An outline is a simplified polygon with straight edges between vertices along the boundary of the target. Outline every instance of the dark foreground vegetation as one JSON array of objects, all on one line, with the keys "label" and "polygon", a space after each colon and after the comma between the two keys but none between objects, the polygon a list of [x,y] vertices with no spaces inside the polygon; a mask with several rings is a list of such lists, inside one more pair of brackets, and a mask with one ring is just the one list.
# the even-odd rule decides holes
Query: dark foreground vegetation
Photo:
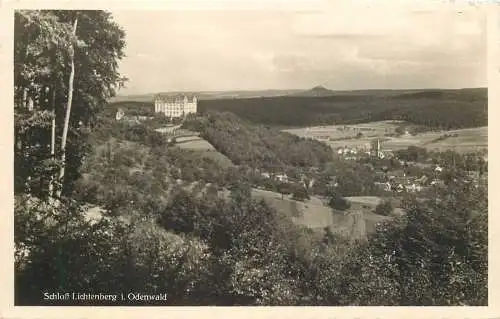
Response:
[{"label": "dark foreground vegetation", "polygon": [[[486,190],[451,183],[430,201],[420,202],[410,196],[404,201],[408,214],[393,222],[381,225],[367,241],[353,242],[327,232],[322,235],[297,225],[262,202],[252,199],[249,188],[242,182],[233,187],[229,198],[219,196],[216,188],[203,183],[201,187],[191,188],[175,183],[171,177],[177,169],[176,163],[189,162],[193,155],[168,146],[151,142],[152,130],[145,136],[120,134],[120,129],[111,129],[108,134],[95,132],[93,150],[80,170],[83,175],[76,183],[71,199],[62,199],[55,208],[45,199],[35,199],[29,194],[19,194],[16,198],[16,244],[31,253],[17,258],[17,301],[22,304],[41,304],[40,291],[71,291],[168,293],[167,305],[434,305],[485,304],[487,295],[487,225]],[[83,202],[102,205],[105,218],[95,223],[85,219]]]},{"label": "dark foreground vegetation", "polygon": [[[115,68],[124,44],[124,34],[107,13],[99,11],[21,11],[16,14],[16,35],[16,39],[15,162],[15,305],[136,305],[141,303],[118,299],[115,303],[43,300],[44,293],[68,292],[117,294],[133,292],[166,294],[167,300],[141,304],[182,305],[487,305],[487,188],[462,182],[458,174],[428,198],[417,198],[409,194],[404,199],[405,215],[383,224],[366,240],[351,240],[326,230],[321,233],[294,224],[291,219],[251,196],[250,181],[245,179],[252,165],[279,164],[302,168],[311,165],[324,165],[328,170],[336,164],[320,143],[303,140],[259,126],[253,126],[232,115],[202,116],[197,128],[224,152],[242,161],[235,166],[223,167],[198,152],[178,149],[147,125],[116,121],[105,112],[107,98],[114,95],[114,89],[121,79]],[[350,172],[341,177],[340,182],[358,189],[366,179]],[[327,189],[335,206],[348,206]],[[42,57],[54,54],[60,59],[49,64]],[[75,91],[72,106],[66,102],[70,91]],[[100,213],[91,215],[89,207],[100,206]],[[229,137],[235,137],[244,146],[230,144]],[[73,84],[63,74],[74,73],[76,79]],[[62,114],[69,114],[71,121],[65,122]],[[221,195],[223,189],[229,190],[229,196]]]}]

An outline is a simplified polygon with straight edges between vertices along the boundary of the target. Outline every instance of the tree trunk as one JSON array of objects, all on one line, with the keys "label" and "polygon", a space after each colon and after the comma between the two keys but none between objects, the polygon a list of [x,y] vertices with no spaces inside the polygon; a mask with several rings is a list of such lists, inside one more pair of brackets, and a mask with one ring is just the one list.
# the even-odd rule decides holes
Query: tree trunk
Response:
[{"label": "tree trunk", "polygon": [[27,88],[24,88],[23,91],[22,103],[23,107],[28,108],[28,102],[27,95],[28,91]]},{"label": "tree trunk", "polygon": [[[69,78],[68,93],[68,97],[65,118],[63,131],[61,145],[61,167],[59,175],[60,184],[60,188],[57,193],[59,197],[61,195],[62,187],[64,183],[64,178],[66,162],[66,148],[67,136],[69,127],[69,123],[71,112],[72,101],[73,95],[73,85],[75,72],[74,59],[74,46],[75,45],[71,44],[70,49],[70,60],[71,70]],[[76,30],[78,21],[78,18],[75,18],[73,29],[73,36],[77,35],[76,34]]]},{"label": "tree trunk", "polygon": [[[56,94],[55,85],[52,89],[52,94],[51,105],[53,116],[52,120],[51,121],[51,143],[50,147],[51,153],[51,159],[55,160],[55,149],[56,127],[56,121],[55,116],[56,111],[55,100]],[[49,185],[49,197],[53,197],[54,185],[54,176],[55,175],[51,174]]]}]

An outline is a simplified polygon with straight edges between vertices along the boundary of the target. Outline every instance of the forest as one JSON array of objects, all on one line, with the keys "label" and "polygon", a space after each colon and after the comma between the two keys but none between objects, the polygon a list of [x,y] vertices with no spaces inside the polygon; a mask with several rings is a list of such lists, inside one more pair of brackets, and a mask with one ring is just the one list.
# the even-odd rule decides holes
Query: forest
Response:
[{"label": "forest", "polygon": [[[233,167],[225,168],[193,151],[176,148],[148,125],[117,122],[107,109],[107,101],[126,80],[117,69],[126,41],[125,33],[108,12],[87,10],[78,11],[38,10],[15,12],[15,181],[14,231],[15,253],[15,306],[96,305],[205,305],[209,306],[304,305],[335,306],[380,305],[488,305],[488,199],[486,186],[478,187],[453,179],[426,201],[409,194],[404,199],[405,215],[378,226],[377,231],[365,240],[351,240],[332,233],[329,229],[319,232],[294,224],[291,219],[251,195],[251,183],[245,179],[252,166],[286,165],[299,168],[318,165],[334,169],[336,163],[321,143],[301,139],[261,125],[251,125],[245,116],[207,114],[187,121],[186,126],[200,130],[204,136],[238,163]],[[167,300],[160,303],[123,301],[109,302],[66,300],[44,300],[43,292],[119,293],[166,294]],[[366,179],[346,168],[342,183],[349,185],[356,178],[355,188]],[[338,195],[327,190],[334,206],[342,205]],[[229,189],[229,196],[219,195],[222,188]],[[101,213],[90,215],[92,208],[98,208]],[[230,144],[230,137],[239,142]]]},{"label": "forest", "polygon": [[323,165],[332,158],[332,151],[326,144],[310,139],[301,138],[294,135],[261,125],[256,125],[240,119],[237,115],[227,112],[223,113],[213,112],[203,117],[190,118],[184,123],[184,127],[190,129],[201,132],[201,136],[207,140],[237,165],[247,165],[257,168],[275,169],[287,165],[299,167],[310,167]]},{"label": "forest", "polygon": [[436,90],[411,93],[377,92],[366,91],[358,94],[338,94],[330,96],[311,97],[291,96],[238,99],[203,100],[198,103],[200,112],[216,111],[223,112],[231,112],[244,119],[260,124],[286,127],[361,123],[374,121],[391,120],[403,120],[415,124],[424,126],[428,129],[442,129],[447,130],[483,126],[487,125],[487,89],[463,89],[459,90]]}]

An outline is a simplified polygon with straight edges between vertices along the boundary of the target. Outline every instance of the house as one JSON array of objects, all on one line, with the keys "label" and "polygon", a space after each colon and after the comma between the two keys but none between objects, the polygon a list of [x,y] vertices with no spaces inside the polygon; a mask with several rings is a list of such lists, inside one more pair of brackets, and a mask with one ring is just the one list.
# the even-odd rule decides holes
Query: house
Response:
[{"label": "house", "polygon": [[180,118],[185,116],[190,113],[195,114],[197,111],[197,97],[193,95],[192,96],[184,95],[175,95],[157,94],[154,99],[155,109],[155,113],[162,113],[166,116],[172,118]]},{"label": "house", "polygon": [[390,177],[389,175],[389,179],[399,178],[406,177],[406,173],[402,170],[394,170],[396,171],[392,171]]},{"label": "house", "polygon": [[435,172],[439,173],[443,171],[443,168],[439,166],[436,166],[434,169]]},{"label": "house", "polygon": [[288,176],[285,174],[279,174],[275,176],[278,181],[283,182],[288,182]]},{"label": "house", "polygon": [[395,191],[400,193],[404,191],[405,189],[405,187],[400,183],[395,186],[397,187],[392,187]]},{"label": "house", "polygon": [[408,185],[405,187],[408,192],[420,192],[422,190],[422,186],[421,186],[417,184],[413,183],[409,185]]},{"label": "house", "polygon": [[444,185],[444,181],[443,180],[435,179],[431,181],[430,185],[436,186],[440,186]]},{"label": "house", "polygon": [[383,153],[385,158],[394,158],[395,156],[394,152],[391,150],[384,150]]},{"label": "house", "polygon": [[429,178],[425,175],[422,175],[421,177],[415,180],[415,182],[419,184],[420,185],[424,185],[428,182]]},{"label": "house", "polygon": [[270,174],[267,172],[263,172],[262,171],[261,176],[265,178],[270,178]]},{"label": "house", "polygon": [[150,116],[146,116],[141,115],[137,116],[138,120],[143,121],[152,119],[155,117]]},{"label": "house", "polygon": [[391,191],[392,187],[390,183],[388,182],[375,182],[374,184],[385,191]]},{"label": "house", "polygon": [[300,177],[300,181],[304,186],[305,188],[309,188],[313,187],[314,183],[315,183],[315,179],[313,178],[309,178],[303,174],[302,173]]},{"label": "house", "polygon": [[115,118],[118,121],[120,121],[125,115],[124,111],[120,108],[117,112]]}]

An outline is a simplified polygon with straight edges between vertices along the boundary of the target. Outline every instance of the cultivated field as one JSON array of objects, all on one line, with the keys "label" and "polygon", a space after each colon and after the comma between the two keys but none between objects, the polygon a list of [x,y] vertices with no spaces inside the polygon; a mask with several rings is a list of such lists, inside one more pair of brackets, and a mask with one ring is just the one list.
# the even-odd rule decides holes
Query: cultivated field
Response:
[{"label": "cultivated field", "polygon": [[[348,126],[340,125],[309,127],[286,130],[288,132],[303,137],[307,137],[316,139],[326,143],[334,149],[341,147],[365,148],[369,148],[370,142],[375,138],[380,138],[382,145],[382,149],[391,150],[403,149],[412,146],[424,147],[430,150],[454,150],[461,153],[470,152],[482,149],[487,149],[488,141],[488,130],[486,126],[482,127],[456,130],[419,133],[413,136],[408,134],[395,137],[386,135],[394,132],[400,122],[394,121],[380,121]],[[359,138],[355,136],[360,132],[364,135]]]},{"label": "cultivated field", "polygon": [[364,137],[378,137],[386,135],[384,134],[394,133],[395,129],[403,122],[400,121],[380,121],[376,122],[364,123],[353,125],[339,125],[319,126],[291,129],[284,130],[284,131],[303,137],[313,138],[315,139],[332,142],[336,142],[336,140],[347,139],[353,139],[360,133],[362,133]]}]

